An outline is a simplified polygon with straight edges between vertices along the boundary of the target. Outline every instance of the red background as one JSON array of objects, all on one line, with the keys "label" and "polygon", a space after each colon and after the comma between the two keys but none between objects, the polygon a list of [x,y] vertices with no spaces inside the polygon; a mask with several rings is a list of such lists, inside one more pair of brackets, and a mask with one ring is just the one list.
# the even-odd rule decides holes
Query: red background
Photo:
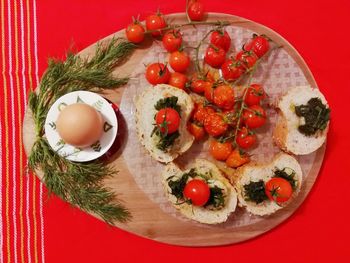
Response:
[{"label": "red background", "polygon": [[[348,135],[347,121],[349,114],[347,110],[350,85],[350,63],[348,19],[350,12],[350,2],[346,0],[323,1],[315,0],[300,0],[288,1],[266,0],[235,1],[231,0],[217,1],[203,0],[207,11],[228,13],[244,17],[265,25],[278,32],[294,46],[304,58],[314,75],[319,87],[328,100],[332,110],[332,120],[324,163],[318,178],[308,198],[290,219],[266,234],[249,241],[234,245],[212,248],[189,248],[167,245],[142,238],[107,225],[55,198],[51,199],[44,204],[45,228],[45,253],[47,262],[131,262],[135,261],[194,262],[211,262],[215,260],[233,262],[267,261],[300,262],[338,262],[343,261],[350,256],[348,238],[350,231],[347,208],[350,201],[348,186],[350,182],[347,164],[350,142]],[[97,1],[76,0],[76,1],[37,1],[38,21],[38,42],[40,75],[46,67],[46,60],[48,56],[62,57],[73,41],[79,51],[103,37],[124,28],[131,20],[131,16],[140,13],[142,19],[160,7],[164,14],[184,11],[185,1],[146,0],[130,1],[101,0]]]}]

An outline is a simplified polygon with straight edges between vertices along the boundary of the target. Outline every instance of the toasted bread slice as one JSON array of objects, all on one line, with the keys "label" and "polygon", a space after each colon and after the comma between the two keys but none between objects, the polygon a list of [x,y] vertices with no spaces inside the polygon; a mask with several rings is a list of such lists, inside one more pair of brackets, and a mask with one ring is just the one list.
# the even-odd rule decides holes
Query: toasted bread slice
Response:
[{"label": "toasted bread slice", "polygon": [[[161,84],[148,88],[137,97],[135,98],[136,114],[135,112],[137,134],[140,141],[145,147],[153,158],[160,162],[167,163],[171,162],[180,155],[188,150],[191,146],[193,144],[194,138],[188,131],[186,126],[194,106],[191,98],[185,91],[166,84]],[[180,116],[181,120],[179,130],[180,135],[169,148],[166,152],[159,149],[156,146],[159,139],[157,136],[151,136],[154,126],[154,117],[158,111],[154,107],[159,100],[170,96],[175,96],[179,99],[177,103],[181,108],[181,112]]]},{"label": "toasted bread slice", "polygon": [[321,92],[317,89],[313,89],[309,86],[299,86],[289,90],[285,95],[280,98],[277,105],[279,114],[278,120],[273,134],[273,138],[277,146],[281,148],[284,151],[298,155],[303,155],[308,154],[316,150],[322,146],[326,139],[329,125],[328,121],[327,127],[322,131],[318,131],[314,136],[307,136],[298,131],[298,127],[305,119],[296,115],[294,110],[295,106],[306,105],[309,100],[316,97],[318,98],[328,107],[327,101]]},{"label": "toasted bread slice", "polygon": [[[252,214],[262,216],[269,215],[284,207],[290,203],[300,190],[302,182],[302,171],[300,166],[297,160],[293,157],[285,153],[281,153],[276,155],[272,162],[267,164],[262,164],[252,163],[244,166],[238,169],[236,175],[238,179],[235,181],[235,185],[238,195],[239,205],[244,207]],[[271,179],[274,175],[275,168],[276,169],[282,170],[286,168],[290,170],[291,169],[295,172],[294,179],[296,182],[296,186],[294,190],[293,194],[290,200],[282,205],[280,205],[275,202],[268,199],[258,204],[256,202],[248,200],[244,187],[251,182],[257,182],[261,180],[265,183]]]},{"label": "toasted bread slice", "polygon": [[[212,163],[204,159],[197,159],[188,170],[182,171],[175,163],[171,163],[166,166],[162,173],[163,184],[166,194],[173,206],[181,212],[186,217],[201,223],[210,224],[216,224],[225,222],[231,213],[234,212],[237,204],[237,194],[234,188],[226,178],[222,174],[218,168]],[[185,173],[189,172],[193,167],[197,173],[205,176],[209,187],[212,187],[216,186],[222,189],[224,194],[224,205],[219,208],[214,209],[213,207],[203,206],[204,207],[195,206],[189,203],[179,200],[172,194],[172,190],[169,186],[169,181],[173,181],[182,177]]]}]

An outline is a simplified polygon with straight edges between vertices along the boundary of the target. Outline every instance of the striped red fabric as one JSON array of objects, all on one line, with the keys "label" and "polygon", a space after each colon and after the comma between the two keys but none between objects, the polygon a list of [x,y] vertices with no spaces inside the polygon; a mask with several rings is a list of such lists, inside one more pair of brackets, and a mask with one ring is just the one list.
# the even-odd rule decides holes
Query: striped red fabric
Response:
[{"label": "striped red fabric", "polygon": [[202,0],[207,11],[233,14],[253,20],[269,27],[278,32],[295,46],[306,61],[332,108],[332,119],[330,132],[327,141],[327,150],[322,169],[310,194],[293,216],[284,223],[256,239],[238,244],[213,248],[191,248],[162,244],[142,238],[106,224],[82,212],[57,198],[52,198],[48,203],[45,194],[45,187],[25,169],[27,161],[22,144],[21,126],[26,108],[28,91],[36,87],[39,77],[47,66],[46,61],[48,57],[62,58],[71,44],[79,51],[107,35],[122,29],[132,21],[130,17],[140,15],[141,20],[159,8],[164,14],[184,12],[185,0],[177,1],[152,0],[134,1],[97,0],[93,1],[80,0],[70,1],[0,0],[0,154],[1,158],[0,167],[0,263],[9,262],[126,262],[214,262],[218,260],[228,262],[270,262],[276,259],[283,262],[348,262],[350,257],[349,242],[350,230],[346,207],[350,201],[349,188],[350,180],[347,158],[350,146],[349,133],[346,125],[350,92],[350,73],[349,53],[346,49],[349,36],[348,32],[350,1],[340,0],[331,2],[312,0],[308,1],[296,0],[289,4],[276,0],[261,1]]},{"label": "striped red fabric", "polygon": [[0,10],[1,24],[1,46],[0,57],[1,73],[0,106],[1,110],[0,127],[1,162],[0,187],[1,191],[0,198],[0,263],[7,262],[44,262],[44,247],[43,186],[33,174],[29,174],[26,168],[27,159],[22,144],[22,124],[27,105],[27,97],[28,91],[36,87],[39,81],[38,70],[38,62],[36,1],[24,0],[1,0]]}]

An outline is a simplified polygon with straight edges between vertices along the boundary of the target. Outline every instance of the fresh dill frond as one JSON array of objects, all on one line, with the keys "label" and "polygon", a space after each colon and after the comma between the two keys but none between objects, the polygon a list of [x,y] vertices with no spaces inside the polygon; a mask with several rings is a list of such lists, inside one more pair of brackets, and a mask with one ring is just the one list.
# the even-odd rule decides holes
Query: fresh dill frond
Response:
[{"label": "fresh dill frond", "polygon": [[79,90],[94,91],[117,88],[127,83],[129,78],[112,76],[113,69],[127,59],[136,46],[122,38],[113,38],[108,44],[98,44],[94,56],[88,59],[84,59],[73,53],[68,53],[65,61],[50,59],[48,63],[48,67],[41,80],[39,93],[29,92],[29,107],[32,112],[35,125],[36,138],[28,159],[28,167],[32,170],[41,169],[44,175],[43,179],[50,193],[54,194],[87,212],[94,213],[110,224],[116,221],[125,222],[132,217],[130,213],[116,197],[113,192],[102,184],[103,179],[116,173],[113,168],[98,160],[84,163],[77,163],[67,160],[52,149],[44,135],[44,125],[48,111],[53,103],[60,97],[67,93]]}]

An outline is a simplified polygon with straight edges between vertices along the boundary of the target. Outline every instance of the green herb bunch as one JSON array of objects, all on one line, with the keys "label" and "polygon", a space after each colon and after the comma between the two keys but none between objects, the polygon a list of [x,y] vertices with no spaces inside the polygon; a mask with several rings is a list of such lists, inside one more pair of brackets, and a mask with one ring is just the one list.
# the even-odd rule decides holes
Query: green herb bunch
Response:
[{"label": "green herb bunch", "polygon": [[113,69],[127,59],[134,49],[135,45],[121,38],[114,38],[107,44],[98,44],[94,55],[87,60],[69,51],[65,61],[49,59],[48,67],[41,80],[39,93],[29,92],[29,106],[32,113],[35,125],[36,139],[30,153],[28,160],[29,169],[33,170],[40,169],[44,173],[43,180],[50,192],[54,194],[85,211],[94,213],[110,224],[116,221],[123,222],[127,221],[131,216],[129,212],[109,189],[105,188],[102,183],[103,179],[114,174],[113,168],[99,160],[83,163],[75,163],[64,158],[51,148],[44,134],[44,125],[46,117],[51,105],[60,97],[67,93],[79,90],[98,91],[120,87],[128,82],[128,78],[124,77],[120,78],[112,76]]},{"label": "green herb bunch", "polygon": [[306,105],[300,105],[295,107],[295,112],[298,117],[304,117],[305,121],[305,124],[298,127],[299,131],[307,136],[316,135],[317,131],[321,131],[325,130],[330,119],[330,109],[326,105],[322,103],[321,99],[315,97],[309,100]]}]

